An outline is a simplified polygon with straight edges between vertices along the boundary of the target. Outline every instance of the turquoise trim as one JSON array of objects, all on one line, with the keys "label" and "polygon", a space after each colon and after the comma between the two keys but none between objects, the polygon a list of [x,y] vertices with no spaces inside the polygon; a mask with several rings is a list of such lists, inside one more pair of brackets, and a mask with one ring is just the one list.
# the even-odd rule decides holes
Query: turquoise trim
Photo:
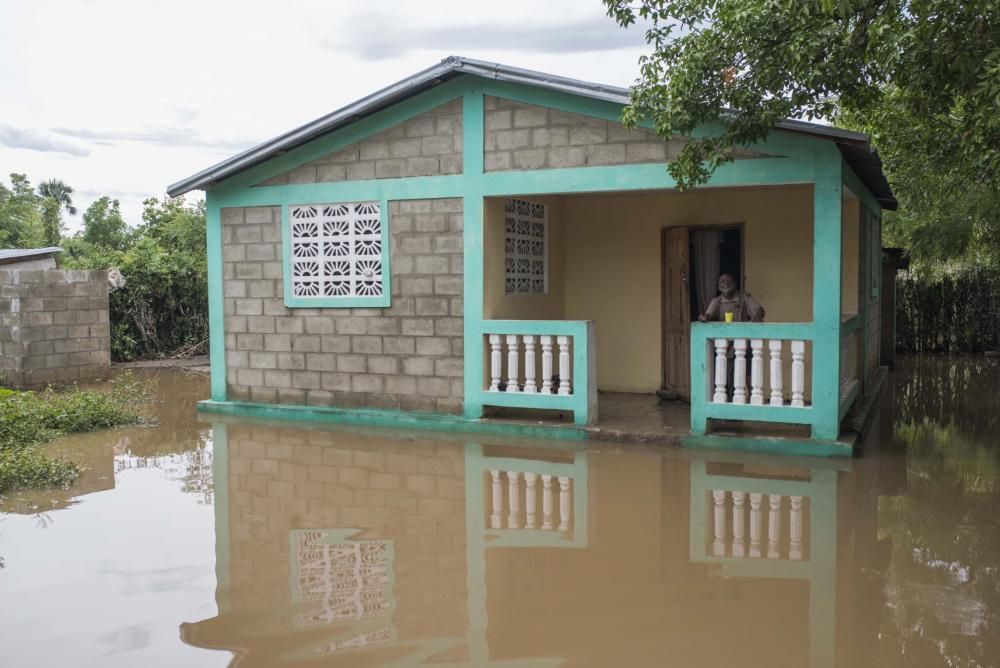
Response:
[{"label": "turquoise trim", "polygon": [[[382,246],[381,257],[383,284],[383,294],[376,297],[333,297],[311,298],[295,297],[292,293],[291,260],[291,229],[289,215],[289,203],[281,204],[281,221],[283,284],[284,304],[290,308],[388,308],[391,304],[391,285],[392,281],[390,244],[391,236],[390,231],[391,223],[388,199],[384,197],[379,200],[381,224],[381,242]],[[321,202],[327,204],[337,204],[336,200]],[[294,205],[311,203],[298,201]]]},{"label": "turquoise trim", "polygon": [[849,436],[837,441],[824,441],[813,439],[800,439],[758,436],[727,436],[712,434],[692,434],[681,438],[681,445],[686,448],[692,448],[708,450],[731,451],[789,456],[832,457],[853,457],[854,438]]},{"label": "turquoise trim", "polygon": [[842,225],[842,157],[835,145],[829,143],[816,152],[813,219],[814,231],[813,292],[812,296],[814,329],[813,336],[812,403],[814,412],[812,438],[822,440],[836,440],[839,434],[839,401],[841,301]]},{"label": "turquoise trim", "polygon": [[231,583],[230,560],[230,534],[229,475],[229,459],[227,426],[221,422],[212,424],[213,466],[213,505],[215,520],[215,554],[216,558],[215,569],[217,583],[215,596],[220,615],[231,610],[230,594]]},{"label": "turquoise trim", "polygon": [[484,348],[483,335],[483,300],[484,296],[483,267],[484,201],[482,188],[484,151],[484,103],[481,89],[473,87],[466,90],[463,100],[463,155],[464,175],[463,210],[464,220],[463,271],[464,275],[463,308],[464,359],[463,370],[464,391],[463,402],[464,416],[469,419],[480,418],[483,413],[482,393],[485,387],[483,373]]},{"label": "turquoise trim", "polygon": [[423,413],[377,409],[324,407],[206,400],[198,403],[199,412],[230,416],[271,420],[307,421],[330,424],[359,425],[369,427],[397,429],[416,429],[449,432],[492,434],[506,436],[563,440],[582,440],[586,438],[586,430],[580,426],[532,424],[512,422],[487,421],[446,414]]},{"label": "turquoise trim", "polygon": [[317,204],[336,201],[359,201],[389,199],[417,199],[459,197],[463,192],[463,175],[434,176],[297,184],[253,188],[234,192],[220,192],[215,199],[224,207],[274,206],[282,204]]},{"label": "turquoise trim", "polygon": [[774,339],[784,339],[810,340],[813,333],[813,323],[759,323],[737,322],[730,323],[722,322],[694,322],[692,326],[691,335],[708,340],[717,338]]},{"label": "turquoise trim", "polygon": [[209,318],[210,397],[215,401],[225,401],[227,397],[227,364],[226,357],[223,276],[223,250],[221,212],[213,194],[210,190],[206,195],[206,223],[207,271]]}]

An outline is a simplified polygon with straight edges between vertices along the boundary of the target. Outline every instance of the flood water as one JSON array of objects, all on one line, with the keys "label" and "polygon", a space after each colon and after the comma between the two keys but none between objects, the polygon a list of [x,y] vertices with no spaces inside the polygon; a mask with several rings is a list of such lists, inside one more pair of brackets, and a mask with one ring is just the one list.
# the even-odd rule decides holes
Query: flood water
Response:
[{"label": "flood water", "polygon": [[142,374],[158,401],[150,406],[160,425],[66,438],[54,445],[89,468],[73,489],[9,495],[0,506],[0,659],[1,666],[691,666],[695,667],[998,666],[1000,657],[1000,366],[979,358],[901,358],[860,458],[849,461],[695,453],[675,448],[599,443],[536,442],[238,421],[199,422],[193,406],[208,393],[207,378],[187,371],[157,370]]}]

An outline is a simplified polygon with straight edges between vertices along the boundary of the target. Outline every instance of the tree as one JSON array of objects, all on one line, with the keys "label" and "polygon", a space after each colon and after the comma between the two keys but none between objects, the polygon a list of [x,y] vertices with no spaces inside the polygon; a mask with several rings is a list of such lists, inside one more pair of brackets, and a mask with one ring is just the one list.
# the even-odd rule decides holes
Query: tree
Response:
[{"label": "tree", "polygon": [[42,220],[45,243],[50,246],[54,246],[59,243],[63,229],[61,214],[63,208],[71,215],[76,215],[77,210],[73,205],[72,198],[73,188],[62,181],[57,179],[52,179],[39,183],[38,194],[42,201]]},{"label": "tree", "polygon": [[120,204],[118,200],[104,195],[90,205],[83,215],[84,226],[83,240],[93,246],[116,250],[124,250],[129,243],[130,237],[128,226],[120,212]]},{"label": "tree", "polygon": [[11,185],[9,189],[0,182],[0,248],[33,248],[43,244],[43,233],[38,198],[25,174],[10,173]]},{"label": "tree", "polygon": [[[964,171],[996,191],[1000,153],[1000,31],[1000,3],[991,0],[603,0],[609,13],[623,28],[644,20],[653,53],[640,59],[641,73],[624,116],[627,126],[648,118],[661,136],[691,134],[696,128],[715,127],[720,129],[688,143],[668,170],[682,188],[705,183],[716,168],[733,159],[733,149],[762,140],[782,118],[831,119],[843,112],[878,123],[888,108],[899,110],[920,128],[916,133],[930,140],[922,154],[934,169],[960,160]],[[877,125],[876,140],[908,135],[914,127]],[[887,159],[890,173],[898,166]]]}]

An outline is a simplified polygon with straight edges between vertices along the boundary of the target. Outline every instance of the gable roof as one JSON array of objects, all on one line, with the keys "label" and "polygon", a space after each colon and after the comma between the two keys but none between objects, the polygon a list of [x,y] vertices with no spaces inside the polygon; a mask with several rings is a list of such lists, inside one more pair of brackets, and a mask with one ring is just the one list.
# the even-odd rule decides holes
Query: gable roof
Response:
[{"label": "gable roof", "polygon": [[36,249],[0,249],[0,264],[8,264],[22,261],[30,259],[39,259],[61,253],[63,249],[59,247],[47,247]]},{"label": "gable roof", "polygon": [[[331,113],[260,144],[168,186],[167,193],[172,198],[193,190],[201,189],[354,122],[462,74],[471,74],[486,78],[532,86],[625,105],[629,100],[628,89],[457,56],[450,56],[437,64],[356,101]],[[847,162],[884,208],[895,211],[897,203],[882,170],[882,164],[877,152],[871,147],[868,135],[831,126],[789,119],[777,123],[777,129],[830,139],[837,144]]]}]

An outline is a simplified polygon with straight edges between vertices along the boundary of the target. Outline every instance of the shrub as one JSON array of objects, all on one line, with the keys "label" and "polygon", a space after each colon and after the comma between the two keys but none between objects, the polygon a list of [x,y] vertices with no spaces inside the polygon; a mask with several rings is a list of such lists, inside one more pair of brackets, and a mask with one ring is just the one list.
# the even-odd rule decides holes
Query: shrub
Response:
[{"label": "shrub", "polygon": [[41,451],[40,445],[64,433],[88,432],[126,424],[133,424],[142,420],[136,406],[143,393],[138,384],[127,378],[112,382],[108,391],[72,389],[65,391],[46,390],[39,392],[6,392],[0,396],[0,493],[13,488],[66,485],[77,477],[79,470],[75,464],[50,458]]}]

